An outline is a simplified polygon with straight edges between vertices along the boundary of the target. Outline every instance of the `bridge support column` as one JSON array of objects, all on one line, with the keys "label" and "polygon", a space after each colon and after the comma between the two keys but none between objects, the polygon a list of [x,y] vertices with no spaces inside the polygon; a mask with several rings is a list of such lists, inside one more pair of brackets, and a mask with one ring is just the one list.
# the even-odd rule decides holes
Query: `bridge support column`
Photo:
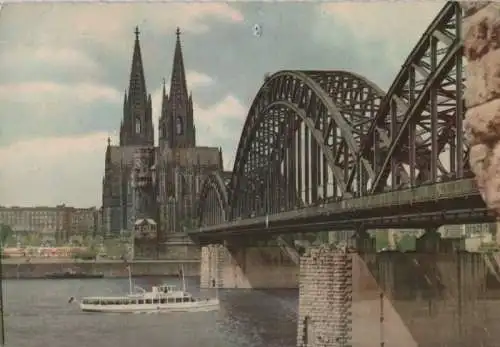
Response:
[{"label": "bridge support column", "polygon": [[355,250],[362,253],[370,253],[375,252],[376,248],[376,239],[371,236],[364,228],[359,228],[354,234],[351,238],[349,245]]},{"label": "bridge support column", "polygon": [[416,240],[415,248],[417,252],[430,253],[436,253],[440,252],[441,240],[441,235],[438,233],[437,228],[429,228],[425,230],[423,235]]},{"label": "bridge support column", "polygon": [[224,256],[224,246],[217,244],[213,244],[206,246],[202,247],[201,251],[200,274],[200,288],[208,288],[221,287],[221,277],[220,270],[221,266],[219,265]]},{"label": "bridge support column", "polygon": [[211,245],[202,247],[201,271],[200,272],[200,286],[203,288],[211,288],[214,284],[219,288],[243,288],[247,289],[254,288],[298,288],[298,281],[299,267],[280,246],[258,246],[246,239],[243,238],[226,241],[223,245]]},{"label": "bridge support column", "polygon": [[[480,253],[456,252],[442,253],[389,251],[378,253],[365,253],[344,247],[336,248],[332,245],[323,245],[316,248],[309,248],[300,260],[299,312],[297,332],[297,347],[373,346],[397,347],[491,345],[496,343],[490,332],[495,329],[491,316],[491,301],[485,300],[486,275],[488,271],[488,261],[494,262],[493,258],[485,261],[485,255]],[[429,230],[428,238],[436,239],[434,232]]]},{"label": "bridge support column", "polygon": [[299,293],[299,312],[297,342],[297,347],[310,347],[351,346],[349,329],[351,325],[352,303],[351,297],[352,293],[352,257],[344,251],[338,250],[332,245],[323,245],[317,248],[309,248],[301,258],[300,264],[301,278]]}]

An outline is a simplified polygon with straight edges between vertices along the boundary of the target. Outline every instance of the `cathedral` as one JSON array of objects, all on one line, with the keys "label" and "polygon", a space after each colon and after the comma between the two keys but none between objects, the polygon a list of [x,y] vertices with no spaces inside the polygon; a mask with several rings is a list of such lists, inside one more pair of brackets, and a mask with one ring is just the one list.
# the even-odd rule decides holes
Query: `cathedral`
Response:
[{"label": "cathedral", "polygon": [[140,47],[139,31],[136,26],[129,85],[124,95],[123,114],[119,134],[119,145],[113,145],[109,139],[105,155],[105,167],[102,188],[102,230],[108,236],[116,235],[123,231],[137,231],[136,226],[146,221],[155,227],[153,238],[155,244],[161,244],[195,226],[197,217],[197,202],[204,178],[210,172],[224,169],[221,148],[209,147],[200,147],[196,145],[196,128],[194,123],[192,94],[188,91],[180,37],[180,29],[176,30],[176,41],[171,72],[170,89],[167,93],[164,81],[161,111],[158,128],[158,142],[155,144],[152,116],[152,101],[147,89]]}]

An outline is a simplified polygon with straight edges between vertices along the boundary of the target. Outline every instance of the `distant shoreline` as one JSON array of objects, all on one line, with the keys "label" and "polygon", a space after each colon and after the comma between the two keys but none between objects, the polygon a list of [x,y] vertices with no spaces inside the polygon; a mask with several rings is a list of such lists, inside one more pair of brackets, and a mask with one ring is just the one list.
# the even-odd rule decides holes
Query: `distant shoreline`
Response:
[{"label": "distant shoreline", "polygon": [[28,262],[24,258],[22,262],[18,259],[10,259],[2,264],[2,278],[35,278],[40,279],[45,277],[47,273],[55,273],[69,270],[91,274],[104,274],[104,277],[111,278],[124,278],[128,277],[129,269],[129,264],[133,277],[142,276],[178,276],[180,267],[182,267],[186,276],[199,276],[200,272],[200,261],[192,259],[188,260],[138,260],[125,262],[121,260],[107,260],[91,261],[67,259],[65,261],[61,259],[56,262],[52,259],[32,259]]},{"label": "distant shoreline", "polygon": [[126,260],[128,261],[120,260],[107,259],[93,260],[80,260],[69,258],[4,258],[1,263],[6,265],[29,264],[90,264],[94,263],[99,264],[107,264],[130,263],[132,264],[137,263],[137,264],[142,263],[173,263],[171,264],[180,263],[198,263],[201,261],[198,259],[154,259],[148,260],[148,259]]}]

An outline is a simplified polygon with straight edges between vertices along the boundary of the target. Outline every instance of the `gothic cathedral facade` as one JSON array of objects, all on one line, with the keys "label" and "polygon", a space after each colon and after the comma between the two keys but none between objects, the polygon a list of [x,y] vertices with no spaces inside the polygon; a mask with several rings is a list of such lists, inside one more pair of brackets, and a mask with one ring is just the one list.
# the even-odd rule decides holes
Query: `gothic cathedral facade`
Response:
[{"label": "gothic cathedral facade", "polygon": [[119,145],[112,145],[109,139],[105,155],[105,167],[102,185],[102,232],[107,235],[115,235],[123,231],[134,231],[135,226],[147,221],[154,225],[157,231],[154,237],[157,244],[165,243],[170,236],[178,235],[195,226],[197,217],[197,203],[203,180],[209,172],[224,169],[221,148],[209,147],[197,147],[196,142],[196,128],[194,123],[192,95],[188,90],[179,30],[177,28],[170,87],[168,95],[164,82],[163,95],[158,130],[158,144],[155,144],[153,127],[151,95],[147,91],[139,37],[139,31],[136,27],[129,86],[124,96],[123,111],[119,137]]}]

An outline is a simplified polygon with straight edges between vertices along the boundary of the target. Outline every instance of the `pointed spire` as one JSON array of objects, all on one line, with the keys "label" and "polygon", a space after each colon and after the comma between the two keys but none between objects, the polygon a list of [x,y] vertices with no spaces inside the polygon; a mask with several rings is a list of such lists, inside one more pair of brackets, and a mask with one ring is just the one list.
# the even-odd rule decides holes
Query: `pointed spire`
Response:
[{"label": "pointed spire", "polygon": [[110,168],[111,160],[111,141],[110,137],[108,137],[107,142],[107,146],[105,156],[105,170],[108,171],[111,167]]},{"label": "pointed spire", "polygon": [[130,99],[137,98],[146,99],[146,88],[144,72],[141,52],[139,36],[140,32],[137,25],[134,32],[135,36],[135,39],[133,55],[130,77],[129,87],[129,101],[131,101]]},{"label": "pointed spire", "polygon": [[179,28],[177,28],[176,33],[176,44],[174,53],[174,57],[172,71],[171,75],[170,96],[177,95],[186,100],[188,96],[187,85],[181,45],[180,36],[181,33]]}]

